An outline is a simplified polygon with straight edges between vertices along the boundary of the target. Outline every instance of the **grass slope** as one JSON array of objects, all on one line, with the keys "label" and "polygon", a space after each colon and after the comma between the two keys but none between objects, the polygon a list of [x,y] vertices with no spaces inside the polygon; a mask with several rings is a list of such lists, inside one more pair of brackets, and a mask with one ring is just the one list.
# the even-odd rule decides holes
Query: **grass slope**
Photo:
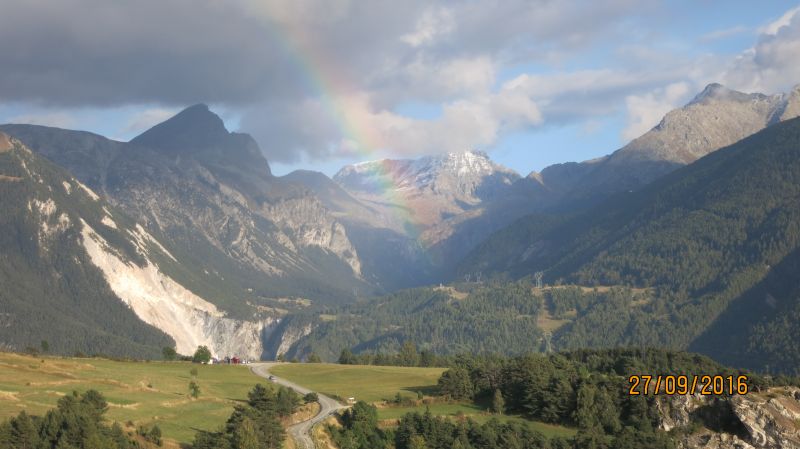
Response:
[{"label": "grass slope", "polygon": [[[225,423],[237,401],[245,400],[248,392],[260,379],[243,366],[218,365],[209,366],[175,362],[123,362],[100,359],[79,359],[44,357],[33,357],[0,352],[0,420],[13,416],[24,410],[31,414],[42,415],[49,409],[54,407],[61,396],[76,390],[96,389],[105,396],[110,405],[107,416],[110,420],[124,423],[130,420],[136,425],[159,424],[165,438],[188,444],[197,430],[214,430]],[[198,400],[190,399],[188,391],[192,367],[198,370],[197,381],[202,389]]]},{"label": "grass slope", "polygon": [[420,368],[326,364],[286,364],[272,368],[271,373],[323,394],[345,398],[351,397],[368,402],[375,402],[393,399],[397,393],[409,397],[416,397],[416,391],[430,392],[436,385],[438,380],[445,368]]}]

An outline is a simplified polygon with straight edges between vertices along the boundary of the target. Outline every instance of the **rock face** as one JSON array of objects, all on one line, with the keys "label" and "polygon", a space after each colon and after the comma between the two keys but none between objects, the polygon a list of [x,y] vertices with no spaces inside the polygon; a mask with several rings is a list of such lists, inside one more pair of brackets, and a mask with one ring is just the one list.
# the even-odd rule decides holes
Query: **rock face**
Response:
[{"label": "rock face", "polygon": [[[105,278],[112,290],[142,321],[155,327],[172,337],[180,354],[192,354],[198,346],[205,345],[217,356],[232,355],[259,360],[263,351],[262,336],[275,322],[274,317],[252,322],[228,318],[212,304],[194,294],[163,273],[158,266],[146,256],[142,266],[125,261],[113,250],[113,246],[84,221],[81,221],[81,237],[83,245],[93,264],[103,272]],[[150,246],[164,248],[139,226],[132,235],[145,255]]]},{"label": "rock face", "polygon": [[753,448],[776,449],[800,449],[800,389],[793,387],[779,387],[763,393],[754,393],[722,399],[703,396],[676,396],[669,398],[661,398],[658,405],[662,418],[661,429],[666,430],[688,426],[695,420],[703,424],[700,430],[680,438],[679,447],[687,449],[704,448],[727,449],[746,449]]}]

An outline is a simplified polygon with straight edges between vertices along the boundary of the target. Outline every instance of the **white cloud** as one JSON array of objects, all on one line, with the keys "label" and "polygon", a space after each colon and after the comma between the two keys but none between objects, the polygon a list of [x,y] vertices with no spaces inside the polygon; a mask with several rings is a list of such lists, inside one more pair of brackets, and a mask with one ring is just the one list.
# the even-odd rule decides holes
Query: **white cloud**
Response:
[{"label": "white cloud", "polygon": [[454,30],[455,26],[453,15],[449,9],[442,7],[433,7],[426,10],[417,21],[415,30],[411,33],[405,34],[400,37],[401,41],[413,47],[419,47],[428,44],[432,42],[441,36],[446,36]]},{"label": "white cloud", "polygon": [[[520,88],[507,84],[494,93],[481,94],[444,104],[440,118],[430,120],[418,119],[401,115],[386,109],[374,109],[368,94],[362,93],[333,99],[340,120],[332,119],[328,105],[318,101],[310,101],[296,105],[289,117],[278,117],[263,110],[252,111],[245,118],[264,125],[258,131],[268,136],[282,128],[285,133],[287,124],[301,117],[306,126],[287,128],[294,132],[286,141],[273,142],[291,149],[284,154],[278,154],[278,160],[298,161],[301,154],[310,154],[312,159],[347,157],[366,150],[388,156],[407,157],[491,146],[500,138],[503,132],[542,124],[542,114],[533,100]],[[299,141],[303,146],[294,147]],[[245,126],[256,126],[246,122]]]},{"label": "white cloud", "polygon": [[[435,5],[422,0],[233,0],[223,3],[212,0],[148,0],[110,3],[99,0],[64,0],[56,3],[33,0],[6,4],[0,17],[0,54],[6,55],[0,75],[0,101],[73,108],[121,108],[145,104],[159,105],[167,110],[203,101],[242,112],[241,130],[254,134],[270,159],[282,161],[327,156],[349,139],[341,122],[375,124],[366,134],[386,132],[397,144],[382,136],[388,147],[410,148],[418,136],[440,131],[450,137],[434,137],[443,149],[445,138],[466,142],[474,135],[473,145],[490,145],[504,129],[540,121],[538,103],[526,92],[502,91],[496,76],[509,61],[545,63],[541,55],[556,55],[561,62],[592,46],[597,39],[619,36],[621,22],[649,7],[633,0],[600,0],[588,3],[581,0],[509,0],[501,2],[452,1]],[[400,104],[409,102],[440,103],[445,114],[433,123],[391,113]],[[121,132],[133,132],[167,115],[153,110],[133,119]]]},{"label": "white cloud", "polygon": [[785,12],[782,16],[770,23],[759,29],[759,34],[770,35],[776,35],[779,31],[782,28],[790,25],[794,17],[800,10],[800,5],[799,7],[793,8]]},{"label": "white cloud", "polygon": [[626,97],[628,124],[622,132],[623,139],[628,141],[640,136],[659,123],[665,114],[671,110],[684,104],[687,98],[692,92],[688,83],[684,82],[668,84],[665,88],[658,88],[643,95],[630,95]]},{"label": "white cloud", "polygon": [[[141,104],[156,105],[119,128],[126,134],[140,131],[168,116],[175,109],[204,100],[241,113],[241,131],[253,133],[270,159],[277,162],[321,159],[343,155],[364,144],[403,156],[494,145],[509,129],[586,122],[627,111],[629,121],[623,135],[631,137],[657,123],[662,114],[708,82],[719,81],[734,88],[775,92],[800,81],[800,8],[794,8],[762,28],[753,48],[735,59],[652,43],[682,38],[660,35],[655,15],[667,7],[658,1],[614,0],[524,0],[488,1],[455,0],[434,5],[422,0],[232,0],[223,4],[212,0],[197,0],[189,8],[184,0],[144,0],[135,3],[94,0],[64,0],[55,4],[41,0],[5,4],[0,20],[0,54],[7,55],[0,76],[0,101],[72,108],[123,108]],[[437,104],[443,113],[437,119],[425,120],[394,113],[407,103]],[[709,32],[700,41],[718,39],[748,31],[744,26]],[[68,126],[68,117],[38,118],[38,122]],[[504,83],[510,73],[524,73]]]},{"label": "white cloud", "polygon": [[733,88],[752,92],[775,93],[785,91],[800,82],[800,51],[800,7],[788,11],[778,19],[762,28],[761,33],[754,47],[743,52],[734,59],[722,76],[723,83]]}]

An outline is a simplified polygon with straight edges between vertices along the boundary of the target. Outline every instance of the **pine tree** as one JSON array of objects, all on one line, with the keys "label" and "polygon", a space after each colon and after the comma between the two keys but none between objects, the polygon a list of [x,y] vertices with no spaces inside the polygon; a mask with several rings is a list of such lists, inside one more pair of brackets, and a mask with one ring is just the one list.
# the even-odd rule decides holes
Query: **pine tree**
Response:
[{"label": "pine tree", "polygon": [[237,449],[260,449],[258,434],[253,421],[246,416],[236,428],[233,434],[234,447]]},{"label": "pine tree", "polygon": [[503,414],[505,409],[505,402],[502,393],[499,389],[496,389],[493,396],[492,405],[492,412],[499,414]]}]

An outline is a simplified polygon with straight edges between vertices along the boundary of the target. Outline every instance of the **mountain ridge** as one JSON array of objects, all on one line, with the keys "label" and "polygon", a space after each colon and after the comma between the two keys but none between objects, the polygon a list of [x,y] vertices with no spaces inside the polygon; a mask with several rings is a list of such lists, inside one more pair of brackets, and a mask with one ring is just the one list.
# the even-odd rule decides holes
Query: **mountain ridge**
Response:
[{"label": "mountain ridge", "polygon": [[[246,301],[257,303],[259,296],[274,298],[285,295],[312,296],[319,294],[322,301],[346,298],[353,286],[367,290],[361,277],[357,253],[348,239],[344,229],[315,198],[300,187],[272,176],[267,162],[250,136],[227,132],[220,118],[199,104],[154,127],[128,143],[111,141],[100,136],[69,131],[23,125],[4,125],[0,128],[16,134],[33,149],[70,170],[80,179],[118,206],[126,209],[173,252],[194,265],[194,272],[184,274],[214,290],[218,305],[237,315],[245,316],[250,313]],[[211,142],[201,139],[200,146],[178,147],[197,138],[191,120],[198,116],[201,125],[207,121],[216,125]],[[174,128],[179,137],[174,138],[167,132]],[[221,295],[214,283],[225,286]],[[339,274],[335,277],[326,276],[332,272]]]}]

